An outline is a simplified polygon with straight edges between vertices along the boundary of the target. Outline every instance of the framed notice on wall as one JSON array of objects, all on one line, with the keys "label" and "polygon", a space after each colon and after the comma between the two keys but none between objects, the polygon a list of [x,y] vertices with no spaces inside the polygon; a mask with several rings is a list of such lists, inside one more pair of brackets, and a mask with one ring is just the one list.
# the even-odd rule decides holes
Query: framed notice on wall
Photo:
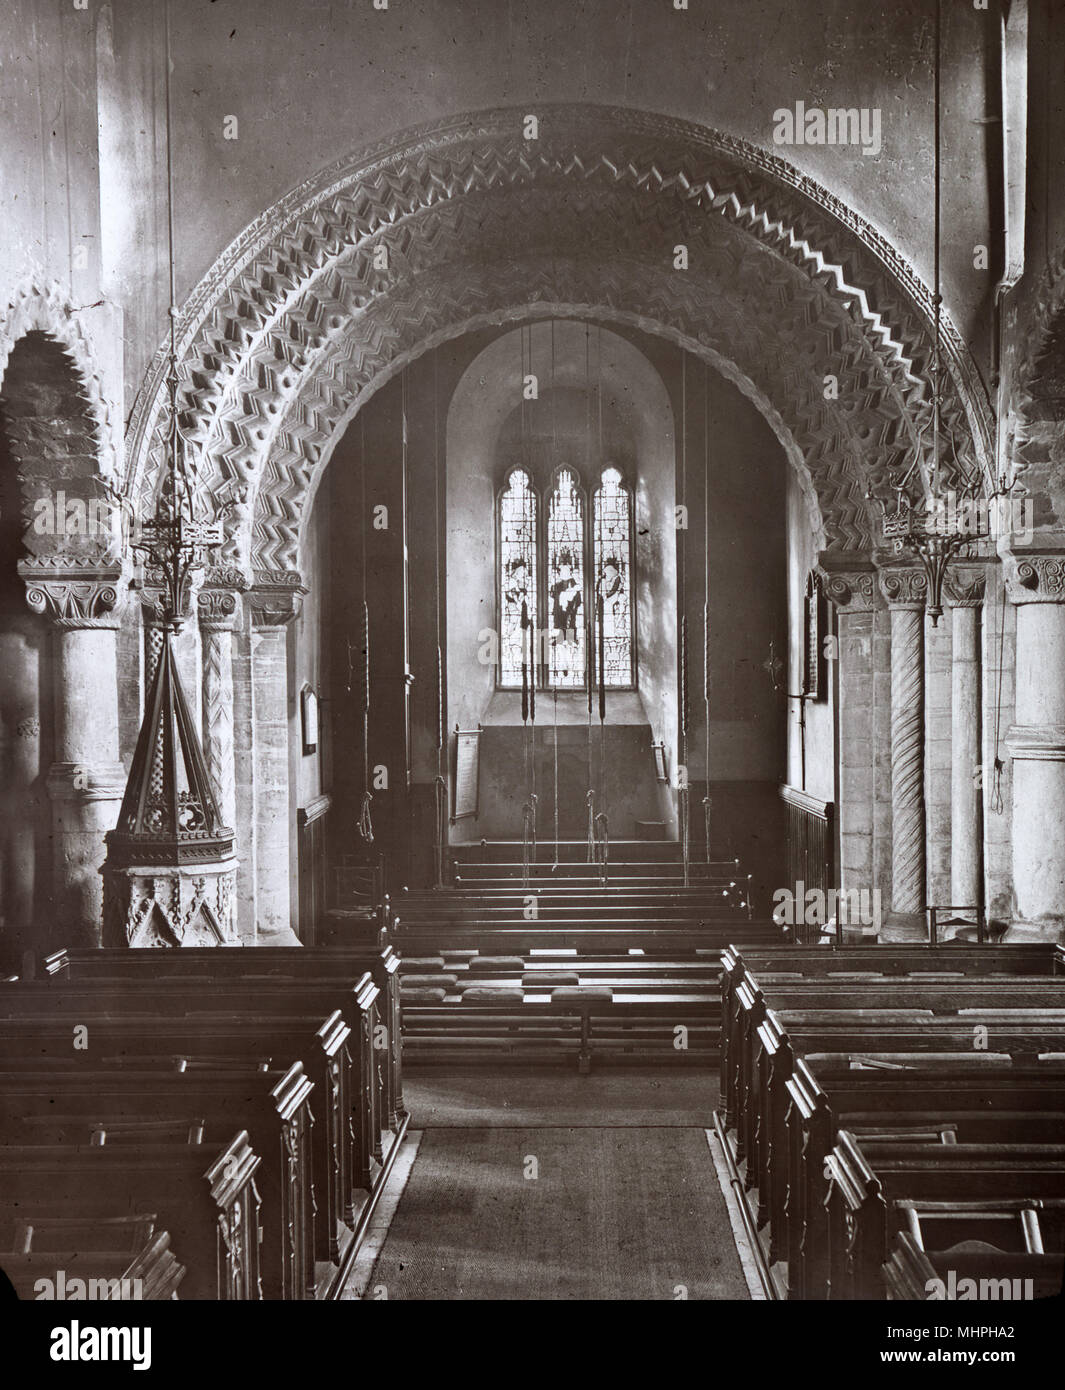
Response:
[{"label": "framed notice on wall", "polygon": [[824,648],[824,641],[826,633],[826,605],[819,577],[812,569],[808,576],[805,594],[805,642],[802,692],[807,698],[815,700],[823,698],[827,695]]},{"label": "framed notice on wall", "polygon": [[307,755],[316,751],[318,744],[318,698],[316,693],[310,685],[305,685],[301,692],[301,717],[303,753]]},{"label": "framed notice on wall", "polygon": [[478,812],[479,749],[480,730],[462,731],[455,729],[455,766],[453,784],[453,804],[452,821],[476,816]]}]

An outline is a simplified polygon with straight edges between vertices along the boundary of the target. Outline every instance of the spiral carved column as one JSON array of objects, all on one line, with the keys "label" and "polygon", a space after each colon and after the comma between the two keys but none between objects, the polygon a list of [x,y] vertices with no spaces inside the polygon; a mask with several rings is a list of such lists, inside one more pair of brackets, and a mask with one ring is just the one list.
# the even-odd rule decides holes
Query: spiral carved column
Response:
[{"label": "spiral carved column", "polygon": [[924,774],[925,732],[924,697],[924,605],[927,583],[921,571],[901,569],[881,572],[880,585],[890,611],[891,641],[892,914],[909,917],[924,912],[926,894],[926,827]]},{"label": "spiral carved column", "polygon": [[224,823],[231,828],[236,826],[236,801],[233,712],[234,698],[233,673],[233,634],[240,624],[241,604],[239,592],[209,573],[198,596],[198,609],[202,642],[203,679],[202,690],[202,714],[204,751],[208,769]]}]

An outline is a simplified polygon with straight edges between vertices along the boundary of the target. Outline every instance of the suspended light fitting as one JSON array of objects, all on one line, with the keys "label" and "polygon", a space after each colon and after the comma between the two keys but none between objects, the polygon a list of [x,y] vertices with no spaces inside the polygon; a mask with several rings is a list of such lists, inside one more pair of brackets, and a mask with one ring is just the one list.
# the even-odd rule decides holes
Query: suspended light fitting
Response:
[{"label": "suspended light fitting", "polygon": [[[941,247],[941,0],[936,0],[933,75],[934,137],[933,165],[934,329],[930,410],[915,443],[912,462],[901,478],[889,485],[895,500],[869,492],[866,499],[881,507],[883,536],[897,555],[908,553],[920,562],[926,578],[925,608],[935,627],[941,615],[943,587],[950,562],[962,551],[996,534],[1003,526],[1002,502],[1010,498],[1013,490],[1003,477],[988,489],[978,467],[966,467],[959,454],[958,442],[952,428],[943,428],[943,400]],[[948,488],[943,488],[944,443],[952,461]],[[924,443],[930,427],[932,434],[930,454]]]}]

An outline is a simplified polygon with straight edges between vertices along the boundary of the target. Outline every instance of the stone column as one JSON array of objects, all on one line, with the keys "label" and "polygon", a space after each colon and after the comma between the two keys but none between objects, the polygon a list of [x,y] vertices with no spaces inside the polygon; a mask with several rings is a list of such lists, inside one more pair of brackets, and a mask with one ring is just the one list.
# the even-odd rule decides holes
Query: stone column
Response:
[{"label": "stone column", "polygon": [[925,725],[924,694],[924,619],[927,582],[922,570],[901,568],[881,571],[880,586],[889,607],[891,626],[891,760],[892,794],[892,877],[891,916],[897,926],[920,929],[926,894],[924,751]]},{"label": "stone column", "polygon": [[116,641],[123,588],[117,576],[95,576],[90,579],[29,579],[26,598],[31,609],[52,619],[54,628],[55,760],[47,776],[53,823],[53,944],[100,945],[102,937],[102,886],[99,870],[105,856],[104,834],[116,824],[127,776],[119,755]]},{"label": "stone column", "polygon": [[825,562],[821,567],[825,594],[837,611],[839,777],[837,785],[837,813],[840,849],[840,889],[845,892],[868,892],[875,887],[875,700],[874,619],[881,602],[873,570],[830,570]]},{"label": "stone column", "polygon": [[224,824],[232,829],[236,827],[236,795],[234,749],[234,718],[233,635],[241,626],[241,603],[239,575],[235,584],[216,571],[209,571],[199,592],[197,601],[202,647],[202,721],[204,753]]},{"label": "stone column", "polygon": [[959,906],[979,905],[983,900],[983,865],[981,673],[981,624],[985,582],[984,571],[956,568],[949,577],[947,586],[952,612],[951,759],[951,904]]},{"label": "stone column", "polygon": [[1004,560],[1008,598],[1017,606],[1015,722],[1008,731],[1007,746],[1013,761],[1012,843],[1015,902],[1010,938],[1061,940],[1065,934],[1065,674],[1065,555],[1029,555],[1021,559],[1006,553]]},{"label": "stone column", "polygon": [[251,659],[253,692],[254,827],[257,873],[257,912],[255,943],[262,945],[298,945],[300,941],[292,929],[290,903],[290,806],[288,728],[288,623],[297,615],[305,590],[294,576],[292,583],[258,583],[247,594],[253,622]]}]

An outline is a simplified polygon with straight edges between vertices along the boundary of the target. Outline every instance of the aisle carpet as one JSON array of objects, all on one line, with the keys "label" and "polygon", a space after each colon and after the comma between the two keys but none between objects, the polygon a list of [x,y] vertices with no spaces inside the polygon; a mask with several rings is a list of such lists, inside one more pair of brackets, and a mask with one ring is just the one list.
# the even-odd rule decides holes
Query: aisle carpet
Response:
[{"label": "aisle carpet", "polygon": [[705,1134],[701,1128],[635,1127],[623,1124],[617,1128],[427,1128],[370,1282],[377,1298],[426,1300],[605,1300],[746,1299],[748,1294]]},{"label": "aisle carpet", "polygon": [[593,1073],[584,1077],[556,1069],[507,1067],[496,1073],[480,1067],[461,1072],[424,1068],[404,1073],[404,1096],[414,1129],[461,1126],[479,1128],[530,1126],[562,1127],[667,1126],[710,1128],[719,1093],[715,1074],[653,1068]]}]

